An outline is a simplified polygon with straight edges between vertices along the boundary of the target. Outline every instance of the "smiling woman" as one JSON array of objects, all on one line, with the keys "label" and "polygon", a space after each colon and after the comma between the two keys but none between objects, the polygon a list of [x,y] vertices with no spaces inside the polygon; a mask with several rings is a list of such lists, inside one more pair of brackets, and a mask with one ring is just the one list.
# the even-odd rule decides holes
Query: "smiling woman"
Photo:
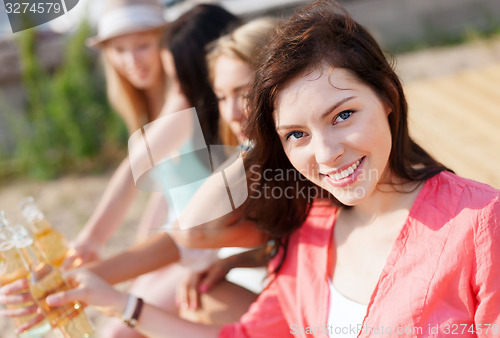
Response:
[{"label": "smiling woman", "polygon": [[156,0],[138,1],[108,0],[105,4],[104,10],[99,22],[97,36],[88,39],[88,45],[102,49],[104,66],[106,73],[107,90],[109,99],[113,107],[125,122],[131,133],[143,125],[154,120],[159,114],[165,102],[166,81],[160,58],[160,42],[164,28],[167,24],[162,15],[162,8]]},{"label": "smiling woman", "polygon": [[[256,144],[247,157],[251,175],[260,178],[260,189],[295,190],[294,199],[276,195],[262,200],[258,184],[253,184],[251,197],[247,206],[247,216],[275,238],[282,249],[272,265],[276,273],[274,281],[238,325],[224,328],[225,336],[236,336],[243,332],[271,332],[278,336],[278,327],[326,328],[315,335],[328,334],[332,336],[348,327],[358,328],[345,337],[365,337],[373,335],[372,327],[392,337],[404,337],[405,333],[397,328],[415,328],[424,335],[423,328],[433,327],[439,336],[449,332],[451,326],[473,328],[461,335],[490,336],[480,327],[486,322],[498,330],[500,323],[500,245],[498,241],[500,210],[500,192],[486,185],[458,177],[433,158],[410,138],[408,130],[407,107],[402,85],[375,40],[333,0],[318,1],[283,24],[264,54],[249,95],[248,135]],[[308,180],[291,181],[263,180],[264,173],[295,170]],[[330,201],[313,201],[297,192],[313,184],[330,194]],[[257,322],[264,312],[267,323]]]},{"label": "smiling woman", "polygon": [[[183,337],[187,336],[220,337],[289,337],[295,333],[317,336],[370,337],[383,335],[392,337],[425,336],[442,337],[456,333],[462,337],[497,337],[500,329],[500,191],[483,184],[458,177],[430,156],[409,137],[407,125],[407,107],[401,84],[375,40],[333,0],[319,0],[280,25],[274,38],[267,46],[249,92],[248,103],[248,135],[255,144],[246,157],[250,179],[257,178],[246,204],[231,217],[229,231],[237,225],[254,223],[281,245],[269,266],[274,273],[268,286],[239,322],[219,328],[184,322],[145,302],[137,328],[146,335]],[[127,297],[84,269],[72,273],[72,281],[80,288],[46,298],[49,304],[58,305],[76,299],[98,306],[104,306],[115,316],[120,316],[127,303]],[[314,185],[330,194],[330,199],[310,199],[299,189]],[[260,199],[257,194],[269,186],[288,193]],[[209,208],[217,195],[208,193],[196,206]],[[363,192],[362,197],[351,193],[353,188]],[[295,182],[293,172],[301,178]],[[93,284],[92,292],[85,288]]]},{"label": "smiling woman", "polygon": [[162,73],[161,62],[159,56],[159,44],[160,32],[154,31],[127,34],[112,39],[107,43],[104,51],[108,59],[115,68],[119,74],[129,80],[132,85],[138,89],[146,89],[155,85],[162,77]]},{"label": "smiling woman", "polygon": [[[391,178],[387,163],[391,148],[391,134],[387,117],[389,111],[374,91],[358,79],[351,71],[339,68],[330,73],[330,66],[322,65],[284,87],[278,96],[275,113],[276,127],[286,155],[295,168],[313,183],[329,191],[343,204],[352,205],[360,202],[358,193],[354,193],[360,189],[364,192],[363,197],[368,197],[374,192],[379,180],[389,182]],[[367,175],[362,173],[374,172],[380,173],[377,175]]]}]

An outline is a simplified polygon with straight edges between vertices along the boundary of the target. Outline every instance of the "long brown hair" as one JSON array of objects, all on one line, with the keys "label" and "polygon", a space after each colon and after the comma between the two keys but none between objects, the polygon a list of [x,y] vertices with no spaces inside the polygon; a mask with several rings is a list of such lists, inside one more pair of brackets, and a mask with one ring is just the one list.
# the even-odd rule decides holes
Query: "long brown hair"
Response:
[{"label": "long brown hair", "polygon": [[[341,68],[348,69],[375,92],[391,111],[388,117],[392,138],[392,147],[389,159],[389,167],[396,176],[407,182],[423,181],[447,169],[413,141],[409,135],[407,118],[408,108],[401,83],[378,44],[366,29],[359,24],[334,0],[320,0],[299,12],[278,27],[277,33],[266,51],[261,57],[261,65],[253,82],[249,99],[249,108],[250,114],[247,132],[255,143],[253,150],[249,153],[247,159],[249,165],[250,195],[246,216],[255,220],[259,226],[273,237],[286,239],[290,233],[301,225],[306,218],[312,202],[310,191],[317,197],[325,192],[300,175],[287,158],[275,128],[274,113],[278,94],[285,85],[307,71],[322,64],[327,64],[333,68]],[[289,195],[278,198],[264,193],[264,187],[268,191],[275,189],[288,189]],[[268,180],[272,172],[282,172],[280,179]],[[340,206],[340,202],[331,197],[333,202]]]},{"label": "long brown hair", "polygon": [[207,144],[220,144],[218,134],[219,113],[216,97],[210,85],[207,64],[205,58],[209,44],[228,32],[235,26],[240,25],[240,19],[220,6],[211,4],[198,4],[181,16],[167,27],[162,40],[162,47],[167,49],[172,53],[179,82],[181,89],[191,106],[195,107]]}]

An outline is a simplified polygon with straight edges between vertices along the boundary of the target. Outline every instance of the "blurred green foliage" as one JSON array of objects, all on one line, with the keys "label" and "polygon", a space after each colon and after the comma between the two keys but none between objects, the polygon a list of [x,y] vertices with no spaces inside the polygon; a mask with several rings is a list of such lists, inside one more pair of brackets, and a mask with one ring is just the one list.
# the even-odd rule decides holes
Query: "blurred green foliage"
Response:
[{"label": "blurred green foliage", "polygon": [[112,161],[125,154],[126,148],[127,131],[121,119],[113,112],[108,103],[103,75],[96,59],[85,45],[85,40],[90,34],[89,24],[82,24],[80,28],[66,39],[62,64],[53,72],[46,71],[37,56],[36,47],[35,30],[28,30],[21,34],[18,42],[23,70],[23,81],[27,97],[25,113],[15,124],[16,129],[14,157],[17,175],[25,175],[39,179],[50,179],[69,172],[85,172],[102,170]]}]

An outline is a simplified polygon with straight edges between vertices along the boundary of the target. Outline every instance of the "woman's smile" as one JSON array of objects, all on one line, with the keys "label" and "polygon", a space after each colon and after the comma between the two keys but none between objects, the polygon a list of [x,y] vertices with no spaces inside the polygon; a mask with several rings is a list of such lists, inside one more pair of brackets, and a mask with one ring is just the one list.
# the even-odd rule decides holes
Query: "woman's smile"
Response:
[{"label": "woman's smile", "polygon": [[356,161],[352,164],[344,167],[344,169],[333,170],[333,171],[326,173],[320,173],[320,177],[323,177],[330,184],[335,187],[344,187],[350,185],[355,182],[355,181],[363,170],[362,166],[364,158],[364,156]]}]

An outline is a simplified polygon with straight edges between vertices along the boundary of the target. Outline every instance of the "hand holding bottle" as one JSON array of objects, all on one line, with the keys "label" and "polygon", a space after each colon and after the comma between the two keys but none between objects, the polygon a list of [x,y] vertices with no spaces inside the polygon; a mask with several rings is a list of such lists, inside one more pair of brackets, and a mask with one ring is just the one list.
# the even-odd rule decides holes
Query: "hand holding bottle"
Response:
[{"label": "hand holding bottle", "polygon": [[93,241],[89,239],[77,237],[74,242],[70,244],[70,248],[67,253],[66,258],[63,263],[61,267],[62,269],[67,270],[73,268],[79,267],[84,264],[91,262],[100,260],[100,253],[101,247]]},{"label": "hand holding bottle", "polygon": [[120,317],[124,310],[128,299],[128,295],[115,289],[98,276],[87,269],[83,268],[67,271],[64,275],[65,279],[67,280],[72,289],[56,293],[49,296],[46,299],[47,304],[51,306],[59,306],[76,301],[91,305],[101,312],[107,315]]},{"label": "hand holding bottle", "polygon": [[48,331],[50,327],[44,316],[38,311],[38,307],[30,293],[28,279],[29,272],[26,268],[22,259],[17,249],[15,240],[4,211],[0,211],[0,286],[0,303],[4,304],[5,308],[1,310],[0,314],[12,318],[16,331],[21,337],[31,335],[41,336]]},{"label": "hand holding bottle", "polygon": [[[20,305],[35,301],[29,291],[29,284],[27,278],[23,278],[15,281],[11,283],[5,285],[0,288],[0,303],[6,305]],[[36,304],[32,304],[27,307],[21,307],[13,309],[4,309],[0,311],[0,315],[11,317],[19,317],[29,315],[37,312],[38,307]]]},{"label": "hand holding bottle", "polygon": [[23,278],[5,285],[0,288],[0,302],[8,307],[0,311],[0,315],[12,318],[25,318],[29,317],[30,319],[21,323],[16,329],[17,333],[25,332],[33,328],[46,319],[44,316],[28,290],[29,288],[29,284],[27,278]]}]

